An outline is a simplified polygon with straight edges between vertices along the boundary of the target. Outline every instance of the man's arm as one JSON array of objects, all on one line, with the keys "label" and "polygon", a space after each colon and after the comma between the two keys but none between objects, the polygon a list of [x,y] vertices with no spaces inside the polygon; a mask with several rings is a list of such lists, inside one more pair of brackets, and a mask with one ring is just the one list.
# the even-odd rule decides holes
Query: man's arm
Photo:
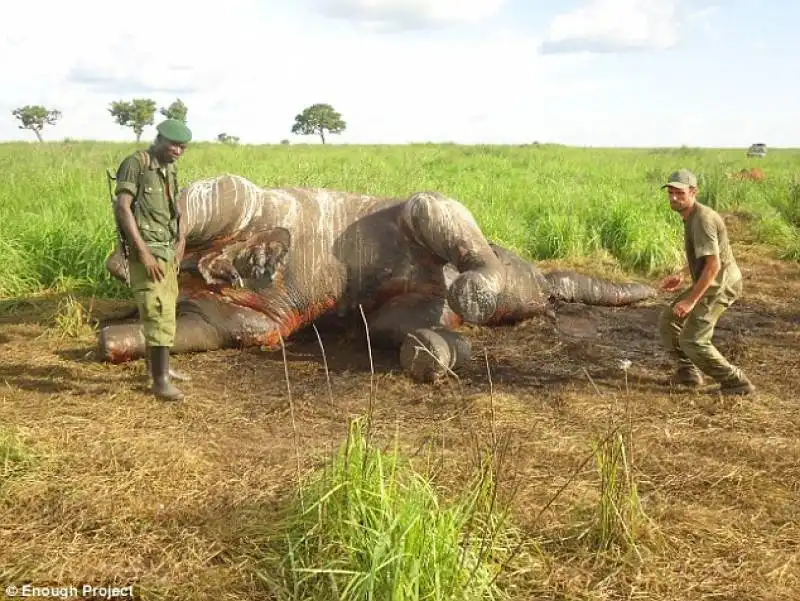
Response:
[{"label": "man's arm", "polygon": [[132,211],[132,204],[138,190],[137,185],[142,168],[141,164],[133,157],[129,157],[121,164],[116,177],[117,184],[115,192],[116,196],[115,209],[117,220],[126,236],[135,248],[138,259],[145,267],[151,279],[160,281],[163,276],[163,272],[141,236]]},{"label": "man's arm", "polygon": [[707,255],[705,257],[703,269],[698,280],[693,286],[686,298],[693,306],[701,299],[708,289],[720,270],[721,263],[718,255]]},{"label": "man's arm", "polygon": [[694,230],[694,253],[697,258],[704,258],[703,269],[697,281],[692,287],[685,299],[676,304],[672,311],[679,317],[683,317],[689,313],[706,292],[719,272],[721,267],[719,252],[718,235],[713,223],[707,221],[702,223]]},{"label": "man's arm", "polygon": [[693,239],[694,253],[697,258],[704,258],[704,265],[700,276],[688,295],[686,299],[694,304],[699,301],[708,289],[712,282],[719,272],[721,267],[719,243],[718,242],[719,237],[716,225],[712,219],[704,219],[696,223]]},{"label": "man's arm", "polygon": [[117,219],[127,238],[133,245],[137,252],[137,256],[141,257],[149,251],[138,229],[132,210],[132,205],[134,198],[129,192],[123,191],[118,194],[116,198],[115,209]]},{"label": "man's arm", "polygon": [[129,192],[122,192],[117,196],[116,207],[116,212],[118,221],[129,240],[131,240],[136,250],[139,261],[144,265],[151,280],[157,281],[161,281],[164,275],[163,270],[149,249],[141,236],[135,221],[131,206],[134,198]]}]

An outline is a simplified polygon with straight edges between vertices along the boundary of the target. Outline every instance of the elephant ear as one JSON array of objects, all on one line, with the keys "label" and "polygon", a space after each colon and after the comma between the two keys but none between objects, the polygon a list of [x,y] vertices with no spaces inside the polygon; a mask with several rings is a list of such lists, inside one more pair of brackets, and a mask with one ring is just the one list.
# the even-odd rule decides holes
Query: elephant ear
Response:
[{"label": "elephant ear", "polygon": [[279,226],[252,236],[242,244],[237,253],[233,262],[238,272],[246,280],[256,280],[251,284],[262,285],[275,282],[282,274],[291,245],[291,233],[286,229]]}]

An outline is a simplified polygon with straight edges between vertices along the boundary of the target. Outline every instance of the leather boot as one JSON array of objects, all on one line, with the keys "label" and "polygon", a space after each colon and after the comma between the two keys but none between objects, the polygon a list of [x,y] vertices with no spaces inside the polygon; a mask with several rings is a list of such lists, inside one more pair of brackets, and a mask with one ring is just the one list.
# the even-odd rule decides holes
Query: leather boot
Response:
[{"label": "leather boot", "polygon": [[169,347],[159,346],[149,348],[151,370],[153,385],[153,393],[158,397],[164,400],[174,401],[183,399],[183,393],[169,382]]},{"label": "leather boot", "polygon": [[734,367],[731,377],[721,382],[721,384],[719,392],[725,395],[749,395],[755,393],[755,387],[743,372],[741,369]]},{"label": "leather boot", "polygon": [[696,388],[702,386],[704,382],[702,372],[694,366],[689,366],[681,365],[676,371],[673,377],[674,382],[691,388]]},{"label": "leather boot", "polygon": [[[190,376],[171,367],[169,369],[169,378],[173,380],[180,381],[189,381],[191,380]],[[149,345],[145,354],[146,370],[148,378],[152,378],[150,355]]]}]

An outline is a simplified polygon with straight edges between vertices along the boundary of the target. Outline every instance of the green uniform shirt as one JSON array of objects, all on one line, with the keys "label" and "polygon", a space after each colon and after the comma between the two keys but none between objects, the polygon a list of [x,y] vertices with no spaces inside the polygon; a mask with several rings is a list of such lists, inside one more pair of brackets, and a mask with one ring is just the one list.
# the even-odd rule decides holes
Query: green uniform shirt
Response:
[{"label": "green uniform shirt", "polygon": [[133,214],[143,240],[154,256],[169,261],[174,260],[178,231],[176,201],[178,193],[177,175],[173,164],[161,164],[154,154],[151,148],[146,151],[139,151],[125,158],[117,169],[115,196],[123,192],[127,192],[134,196]]},{"label": "green uniform shirt", "polygon": [[720,270],[711,285],[719,285],[723,282],[726,270],[738,270],[729,242],[726,227],[720,215],[710,207],[703,205],[697,202],[695,208],[684,223],[684,242],[687,259],[693,281],[697,282],[701,275],[705,261],[704,257],[711,255],[717,255],[720,260]]}]

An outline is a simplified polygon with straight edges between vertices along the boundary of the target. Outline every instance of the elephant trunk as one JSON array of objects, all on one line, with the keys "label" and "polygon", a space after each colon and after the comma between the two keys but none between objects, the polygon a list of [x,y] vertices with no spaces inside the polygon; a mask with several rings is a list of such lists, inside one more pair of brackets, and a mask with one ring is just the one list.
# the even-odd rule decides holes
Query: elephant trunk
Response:
[{"label": "elephant trunk", "polygon": [[606,279],[593,277],[570,271],[555,271],[544,275],[548,285],[551,298],[557,299],[565,302],[576,302],[598,306],[624,306],[655,297],[657,292],[652,288],[646,285],[638,283],[616,283]]}]

